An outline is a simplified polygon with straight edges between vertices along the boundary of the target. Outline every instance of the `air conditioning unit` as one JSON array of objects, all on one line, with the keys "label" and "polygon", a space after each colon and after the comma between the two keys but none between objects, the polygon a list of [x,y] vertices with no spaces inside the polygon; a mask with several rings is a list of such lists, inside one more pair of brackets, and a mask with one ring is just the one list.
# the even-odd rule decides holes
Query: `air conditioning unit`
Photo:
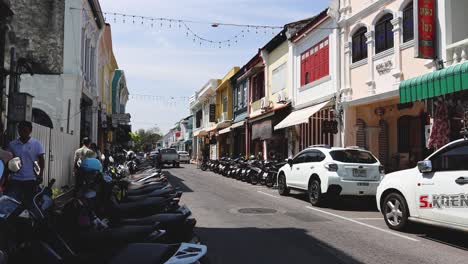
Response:
[{"label": "air conditioning unit", "polygon": [[277,102],[280,103],[286,103],[287,101],[287,96],[285,91],[280,91],[282,92],[278,93],[277,98]]},{"label": "air conditioning unit", "polygon": [[267,107],[266,103],[266,99],[264,98],[262,98],[260,102],[260,107],[261,109],[265,109]]}]

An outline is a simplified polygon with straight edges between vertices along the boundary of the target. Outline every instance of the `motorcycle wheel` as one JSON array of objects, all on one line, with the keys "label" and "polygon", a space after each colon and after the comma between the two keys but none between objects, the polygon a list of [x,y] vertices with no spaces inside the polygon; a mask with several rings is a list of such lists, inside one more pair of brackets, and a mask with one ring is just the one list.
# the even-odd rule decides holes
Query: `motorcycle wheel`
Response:
[{"label": "motorcycle wheel", "polygon": [[251,173],[250,176],[250,183],[253,185],[257,185],[258,183],[258,179],[256,174],[258,173],[253,172],[255,173]]},{"label": "motorcycle wheel", "polygon": [[206,164],[202,164],[200,168],[201,168],[202,171],[206,171],[207,169],[207,165]]}]

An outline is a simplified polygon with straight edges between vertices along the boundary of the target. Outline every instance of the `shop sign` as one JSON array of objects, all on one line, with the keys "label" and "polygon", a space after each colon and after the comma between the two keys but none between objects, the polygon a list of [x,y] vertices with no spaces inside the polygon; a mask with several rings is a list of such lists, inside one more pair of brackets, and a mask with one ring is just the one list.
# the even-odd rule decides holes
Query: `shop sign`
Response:
[{"label": "shop sign", "polygon": [[216,105],[214,104],[210,104],[209,107],[209,122],[216,122]]},{"label": "shop sign", "polygon": [[322,133],[326,133],[337,134],[338,132],[338,122],[335,120],[323,120],[322,123]]},{"label": "shop sign", "polygon": [[390,60],[386,61],[385,61],[376,65],[376,69],[379,74],[382,75],[390,72],[393,68],[393,62]]},{"label": "shop sign", "polygon": [[416,0],[416,8],[414,9],[415,15],[415,38],[417,49],[415,49],[415,57],[419,58],[428,59],[433,59],[435,56],[435,15],[436,11],[435,6],[435,0]]},{"label": "shop sign", "polygon": [[181,136],[181,132],[177,131],[176,133],[175,131],[175,137],[178,138]]}]

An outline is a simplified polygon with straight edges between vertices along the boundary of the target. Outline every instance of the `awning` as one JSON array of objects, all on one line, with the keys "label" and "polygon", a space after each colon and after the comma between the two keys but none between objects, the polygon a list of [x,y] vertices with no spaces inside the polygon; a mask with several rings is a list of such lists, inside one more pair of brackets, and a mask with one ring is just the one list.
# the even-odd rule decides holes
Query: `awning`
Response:
[{"label": "awning", "polygon": [[229,133],[231,131],[231,127],[228,127],[223,129],[219,131],[218,130],[218,134],[221,134],[219,135]]},{"label": "awning", "polygon": [[233,129],[243,126],[244,126],[245,122],[246,121],[242,121],[235,123],[230,127]]},{"label": "awning", "polygon": [[290,114],[283,120],[277,125],[273,129],[276,130],[292,126],[303,123],[307,123],[309,118],[316,113],[326,105],[330,102],[328,101],[309,107],[299,110],[295,111]]},{"label": "awning", "polygon": [[195,137],[207,135],[207,131],[203,130],[197,130],[199,131],[195,131],[193,135]]},{"label": "awning", "polygon": [[426,99],[464,90],[468,90],[468,61],[457,65],[451,66],[447,68],[433,72],[417,77],[400,82],[400,103],[407,103]]}]

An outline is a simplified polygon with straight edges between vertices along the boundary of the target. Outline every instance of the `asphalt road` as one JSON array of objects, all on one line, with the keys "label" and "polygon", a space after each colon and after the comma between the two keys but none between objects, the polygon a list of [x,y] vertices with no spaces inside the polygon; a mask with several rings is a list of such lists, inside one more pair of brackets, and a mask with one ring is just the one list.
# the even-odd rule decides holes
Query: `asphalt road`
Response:
[{"label": "asphalt road", "polygon": [[317,208],[310,205],[303,194],[293,194],[288,197],[280,197],[276,190],[260,186],[255,186],[209,172],[204,172],[191,165],[182,165],[182,168],[167,169],[170,181],[184,192],[181,203],[189,206],[197,220],[197,232],[203,243],[208,246],[208,256],[211,264],[284,263],[408,263],[438,263],[468,263],[468,234],[425,226],[416,225],[407,233],[392,232],[386,226],[381,215],[377,210],[373,201],[368,199],[344,199],[332,208]]}]

